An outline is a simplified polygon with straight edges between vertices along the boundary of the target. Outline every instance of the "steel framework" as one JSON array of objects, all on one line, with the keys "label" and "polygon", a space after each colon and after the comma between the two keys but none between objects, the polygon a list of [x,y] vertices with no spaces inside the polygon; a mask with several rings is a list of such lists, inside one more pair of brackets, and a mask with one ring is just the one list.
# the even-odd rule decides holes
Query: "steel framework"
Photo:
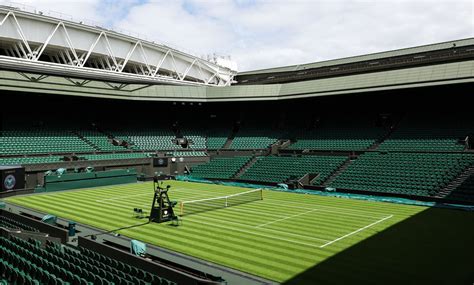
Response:
[{"label": "steel framework", "polygon": [[95,26],[91,26],[42,15],[41,13],[31,13],[7,7],[0,8],[0,64],[3,68],[31,72],[40,72],[47,74],[75,76],[80,78],[104,80],[132,83],[184,85],[228,86],[232,83],[236,71],[167,46],[129,36]]}]

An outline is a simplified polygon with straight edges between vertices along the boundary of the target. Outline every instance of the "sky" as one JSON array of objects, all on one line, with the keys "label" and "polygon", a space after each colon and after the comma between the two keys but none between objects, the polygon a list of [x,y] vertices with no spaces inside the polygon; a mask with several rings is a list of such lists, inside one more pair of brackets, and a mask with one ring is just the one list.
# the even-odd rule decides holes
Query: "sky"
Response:
[{"label": "sky", "polygon": [[[474,37],[474,0],[334,0],[135,0],[21,0],[13,2],[15,6],[40,10],[47,14],[71,17],[77,21],[93,21],[102,26],[132,33],[148,40],[168,44],[199,56],[216,53],[220,55],[231,56],[232,60],[237,62],[238,70],[242,71],[313,62],[452,40],[470,37]],[[12,3],[10,1],[0,0],[0,5]]]}]

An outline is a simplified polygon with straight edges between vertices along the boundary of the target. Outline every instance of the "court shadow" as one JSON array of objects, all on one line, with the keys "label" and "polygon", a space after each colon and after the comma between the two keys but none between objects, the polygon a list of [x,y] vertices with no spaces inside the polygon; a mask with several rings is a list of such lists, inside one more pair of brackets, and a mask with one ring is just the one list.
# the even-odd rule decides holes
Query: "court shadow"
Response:
[{"label": "court shadow", "polygon": [[301,285],[308,284],[316,285],[323,284],[444,284],[448,285],[463,284],[474,285],[474,212],[436,208],[429,208],[358,243],[318,264],[282,284],[295,284]]}]

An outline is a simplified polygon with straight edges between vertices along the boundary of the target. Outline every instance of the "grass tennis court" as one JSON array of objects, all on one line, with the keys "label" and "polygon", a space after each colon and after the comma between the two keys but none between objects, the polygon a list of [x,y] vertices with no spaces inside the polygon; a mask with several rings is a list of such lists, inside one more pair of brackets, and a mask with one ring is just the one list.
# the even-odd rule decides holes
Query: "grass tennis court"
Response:
[{"label": "grass tennis court", "polygon": [[[424,207],[400,205],[387,203],[363,201],[313,195],[297,194],[264,190],[263,195],[264,199],[236,206],[184,216],[182,225],[178,227],[171,226],[167,223],[159,224],[153,223],[118,231],[123,235],[207,260],[276,281],[283,282],[302,276],[295,284],[312,284],[311,271],[329,261],[337,260],[346,249],[362,244],[388,228],[418,215],[428,209]],[[145,222],[133,217],[133,208],[138,207],[148,212],[153,198],[152,182],[25,196],[9,198],[7,202],[14,203],[106,230],[112,230]],[[186,182],[170,181],[172,187],[169,193],[172,200],[185,201],[215,197],[239,193],[250,190],[244,188]],[[390,235],[391,239],[403,241],[410,235],[400,230],[399,236],[395,233]],[[405,256],[399,256],[399,260],[391,258],[389,262],[395,263],[412,262]],[[400,246],[416,249],[419,245],[408,243]],[[376,243],[368,247],[375,251],[382,250]],[[363,255],[359,260],[355,260],[354,266],[363,265]],[[472,219],[472,213],[463,212],[460,216]],[[339,271],[343,275],[346,268],[333,268],[335,274]],[[436,209],[448,213],[461,211]],[[368,280],[373,280],[373,276],[367,276]],[[325,276],[317,276],[320,280]]]}]

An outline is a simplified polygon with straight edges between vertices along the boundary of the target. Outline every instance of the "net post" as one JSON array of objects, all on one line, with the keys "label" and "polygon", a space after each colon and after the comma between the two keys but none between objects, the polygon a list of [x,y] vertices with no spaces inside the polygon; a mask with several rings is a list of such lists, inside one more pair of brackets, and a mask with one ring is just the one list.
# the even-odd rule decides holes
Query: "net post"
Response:
[{"label": "net post", "polygon": [[260,188],[260,200],[263,200],[263,189]]}]

